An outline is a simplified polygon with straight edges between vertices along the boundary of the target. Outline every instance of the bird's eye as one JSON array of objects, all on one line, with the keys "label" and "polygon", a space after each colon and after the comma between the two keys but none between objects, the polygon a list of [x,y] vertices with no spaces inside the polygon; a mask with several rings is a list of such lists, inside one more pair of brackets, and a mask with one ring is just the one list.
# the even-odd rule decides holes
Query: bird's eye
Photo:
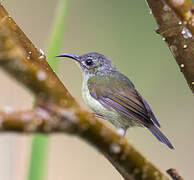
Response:
[{"label": "bird's eye", "polygon": [[93,60],[92,59],[88,59],[85,61],[86,65],[90,66],[93,65]]}]

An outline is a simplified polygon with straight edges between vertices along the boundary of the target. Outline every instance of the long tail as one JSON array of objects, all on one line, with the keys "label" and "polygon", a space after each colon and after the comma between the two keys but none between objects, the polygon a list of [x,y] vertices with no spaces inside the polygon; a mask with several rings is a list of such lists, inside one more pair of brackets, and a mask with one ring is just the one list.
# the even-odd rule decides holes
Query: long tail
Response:
[{"label": "long tail", "polygon": [[149,127],[148,128],[153,135],[161,142],[167,145],[170,149],[174,149],[174,147],[173,146],[167,138],[156,126],[153,125]]}]

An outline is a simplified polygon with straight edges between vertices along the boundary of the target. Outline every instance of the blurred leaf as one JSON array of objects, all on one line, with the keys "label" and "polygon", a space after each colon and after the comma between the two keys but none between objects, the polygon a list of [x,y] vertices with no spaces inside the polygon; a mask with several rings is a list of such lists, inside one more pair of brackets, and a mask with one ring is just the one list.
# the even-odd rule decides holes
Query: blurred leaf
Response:
[{"label": "blurred leaf", "polygon": [[[63,33],[64,33],[66,13],[66,5],[67,1],[65,0],[59,0],[57,5],[55,18],[54,21],[51,34],[50,41],[48,49],[47,58],[49,64],[55,72],[57,69],[57,61],[54,60],[54,55],[58,54],[62,41]],[[46,162],[46,158],[48,146],[48,137],[46,136],[39,135],[35,135],[32,141],[31,148],[31,154],[29,170],[28,176],[28,180],[43,180],[44,178],[44,174]]]}]

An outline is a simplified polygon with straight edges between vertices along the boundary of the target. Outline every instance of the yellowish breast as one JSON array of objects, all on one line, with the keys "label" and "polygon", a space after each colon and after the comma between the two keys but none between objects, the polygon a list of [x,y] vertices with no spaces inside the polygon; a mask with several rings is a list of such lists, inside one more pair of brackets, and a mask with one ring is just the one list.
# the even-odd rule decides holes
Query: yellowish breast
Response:
[{"label": "yellowish breast", "polygon": [[103,113],[104,115],[105,111],[107,111],[100,103],[91,96],[87,85],[87,81],[83,81],[82,88],[82,94],[84,101],[89,107],[90,108],[95,112],[102,115]]}]

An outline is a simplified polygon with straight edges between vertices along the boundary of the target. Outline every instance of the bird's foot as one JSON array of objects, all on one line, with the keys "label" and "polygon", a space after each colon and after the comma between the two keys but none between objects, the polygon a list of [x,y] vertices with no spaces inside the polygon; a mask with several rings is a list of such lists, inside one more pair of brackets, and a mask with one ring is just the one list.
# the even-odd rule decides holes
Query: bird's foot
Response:
[{"label": "bird's foot", "polygon": [[126,130],[122,128],[118,128],[117,130],[117,134],[124,137],[126,133]]}]

